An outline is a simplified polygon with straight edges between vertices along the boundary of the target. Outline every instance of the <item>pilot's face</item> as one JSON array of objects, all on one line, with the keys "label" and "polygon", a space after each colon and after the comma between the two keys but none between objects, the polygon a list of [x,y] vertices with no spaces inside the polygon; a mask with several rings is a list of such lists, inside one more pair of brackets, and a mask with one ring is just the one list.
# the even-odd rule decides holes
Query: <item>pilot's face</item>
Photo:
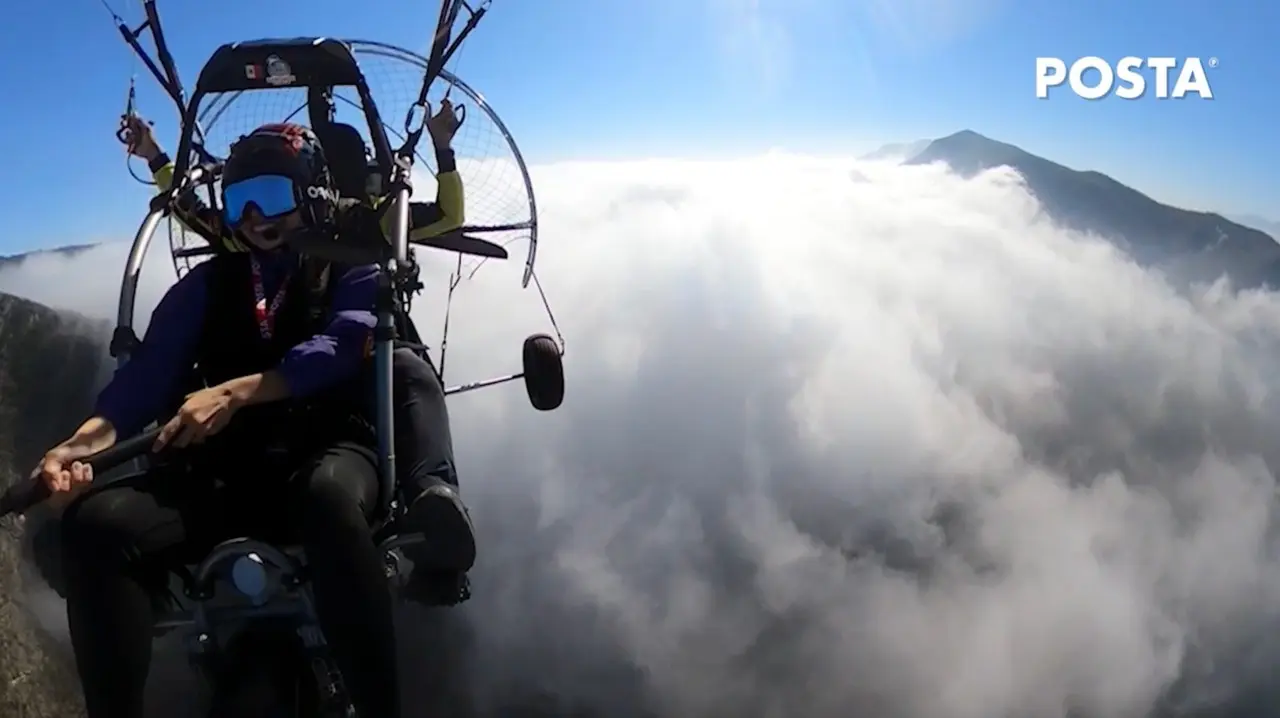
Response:
[{"label": "pilot's face", "polygon": [[242,224],[237,229],[242,237],[256,248],[265,251],[273,251],[283,246],[289,232],[300,228],[303,224],[301,212],[296,210],[285,215],[268,219],[263,217],[256,207],[251,206],[246,209]]}]

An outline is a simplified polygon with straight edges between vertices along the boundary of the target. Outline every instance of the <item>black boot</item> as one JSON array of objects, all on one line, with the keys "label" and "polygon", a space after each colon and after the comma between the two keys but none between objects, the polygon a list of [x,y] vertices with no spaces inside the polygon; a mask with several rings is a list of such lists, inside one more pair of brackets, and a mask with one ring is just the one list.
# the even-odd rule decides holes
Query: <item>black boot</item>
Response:
[{"label": "black boot", "polygon": [[413,562],[413,568],[405,589],[406,596],[414,600],[432,605],[450,605],[466,599],[466,573],[474,564],[477,552],[474,530],[468,511],[455,488],[443,481],[429,486],[410,503],[407,511],[398,523],[397,533],[422,533],[425,541],[404,547],[404,556]]}]

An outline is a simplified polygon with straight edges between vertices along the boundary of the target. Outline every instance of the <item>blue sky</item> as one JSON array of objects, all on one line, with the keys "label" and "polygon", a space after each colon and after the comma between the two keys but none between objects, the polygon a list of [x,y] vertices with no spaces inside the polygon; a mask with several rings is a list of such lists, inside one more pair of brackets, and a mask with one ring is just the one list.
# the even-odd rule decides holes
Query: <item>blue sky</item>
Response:
[{"label": "blue sky", "polygon": [[[1170,204],[1279,217],[1273,120],[1280,112],[1280,51],[1274,43],[1280,5],[1248,0],[1220,0],[1214,8],[1187,0],[1072,0],[494,0],[490,13],[460,55],[455,71],[482,92],[508,123],[529,160],[741,155],[777,148],[816,153],[862,152],[886,142],[933,138],[967,127],[1075,167],[1099,169]],[[98,0],[26,4],[0,25],[7,61],[0,66],[0,87],[9,101],[0,146],[4,158],[0,253],[131,235],[149,192],[129,178],[114,134],[131,73],[138,72],[140,111],[157,119],[162,138],[173,144],[176,113],[118,36]],[[159,0],[166,31],[188,87],[212,50],[222,42],[268,36],[329,35],[375,39],[423,51],[437,7],[435,0],[312,0],[191,2]],[[1069,60],[1088,54],[1115,60],[1125,55],[1219,58],[1210,74],[1215,100],[1079,100],[1060,90],[1044,101],[1034,96],[1034,57],[1049,55]],[[115,10],[137,23],[141,12],[138,0],[114,0]]]}]

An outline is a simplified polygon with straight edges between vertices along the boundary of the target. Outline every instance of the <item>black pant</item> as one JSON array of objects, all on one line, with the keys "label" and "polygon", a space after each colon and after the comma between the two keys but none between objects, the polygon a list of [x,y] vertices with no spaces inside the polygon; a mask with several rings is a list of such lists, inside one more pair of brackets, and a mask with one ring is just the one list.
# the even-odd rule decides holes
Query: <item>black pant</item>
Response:
[{"label": "black pant", "polygon": [[410,500],[433,482],[442,482],[458,487],[449,420],[443,388],[430,363],[410,348],[400,347],[393,350],[393,387],[396,433],[397,472],[405,492]]},{"label": "black pant", "polygon": [[359,445],[339,443],[321,451],[293,474],[246,473],[223,485],[210,478],[161,468],[91,490],[69,505],[61,523],[69,626],[89,718],[142,718],[145,683],[150,665],[154,618],[150,594],[167,565],[198,560],[217,542],[234,536],[250,535],[274,542],[296,537],[307,553],[319,620],[360,716],[398,718],[400,711],[392,599],[368,522],[377,505],[377,474],[374,454]]}]

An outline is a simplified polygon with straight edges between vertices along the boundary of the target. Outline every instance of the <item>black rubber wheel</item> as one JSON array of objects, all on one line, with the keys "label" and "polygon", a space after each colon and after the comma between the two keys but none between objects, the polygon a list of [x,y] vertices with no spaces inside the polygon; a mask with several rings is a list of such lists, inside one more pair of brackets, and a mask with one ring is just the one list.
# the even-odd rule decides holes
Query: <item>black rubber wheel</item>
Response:
[{"label": "black rubber wheel", "polygon": [[543,333],[527,337],[523,344],[522,358],[525,384],[530,402],[535,409],[542,411],[550,411],[559,407],[563,401],[565,389],[565,382],[562,358],[559,346],[553,338]]}]

